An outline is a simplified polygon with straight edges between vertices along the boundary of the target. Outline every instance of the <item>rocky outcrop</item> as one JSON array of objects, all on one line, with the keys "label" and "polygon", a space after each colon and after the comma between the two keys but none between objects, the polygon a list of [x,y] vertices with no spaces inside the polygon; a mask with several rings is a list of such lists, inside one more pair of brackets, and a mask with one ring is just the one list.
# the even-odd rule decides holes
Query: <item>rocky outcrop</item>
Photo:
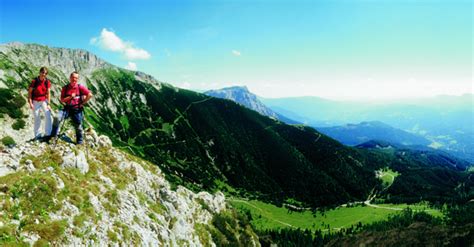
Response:
[{"label": "rocky outcrop", "polygon": [[[78,146],[59,140],[56,146],[38,142],[22,143],[13,148],[5,148],[0,156],[0,206],[3,216],[0,220],[0,227],[8,241],[2,243],[14,243],[66,245],[77,246],[89,245],[98,246],[123,244],[149,246],[215,246],[213,238],[218,230],[213,225],[213,218],[228,210],[223,193],[211,194],[207,192],[195,193],[180,186],[173,190],[157,166],[113,148],[109,139],[88,130],[86,145]],[[253,237],[253,245],[259,245],[255,234],[247,234]]]}]

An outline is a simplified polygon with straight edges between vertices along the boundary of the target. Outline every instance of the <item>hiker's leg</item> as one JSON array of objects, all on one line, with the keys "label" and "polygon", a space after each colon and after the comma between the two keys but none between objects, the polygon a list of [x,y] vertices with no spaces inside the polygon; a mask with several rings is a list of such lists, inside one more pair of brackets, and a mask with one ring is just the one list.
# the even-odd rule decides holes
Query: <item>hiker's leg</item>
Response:
[{"label": "hiker's leg", "polygon": [[52,125],[51,118],[51,110],[48,109],[48,106],[47,101],[43,101],[42,104],[41,108],[43,109],[45,116],[44,135],[46,136],[50,136],[51,134]]},{"label": "hiker's leg", "polygon": [[76,112],[75,110],[71,117],[72,120],[75,128],[76,134],[76,143],[78,144],[82,144],[83,140],[83,128],[82,124],[83,120],[83,111],[81,110],[77,110]]},{"label": "hiker's leg", "polygon": [[34,125],[34,138],[36,138],[40,137],[40,133],[39,130],[41,122],[40,113],[41,106],[42,102],[33,100],[33,107]]},{"label": "hiker's leg", "polygon": [[45,117],[44,124],[44,134],[45,136],[49,136],[51,135],[51,131],[53,126],[52,127],[51,115],[51,111],[52,110],[48,109],[48,102],[47,104],[45,100],[44,105],[44,119]]}]

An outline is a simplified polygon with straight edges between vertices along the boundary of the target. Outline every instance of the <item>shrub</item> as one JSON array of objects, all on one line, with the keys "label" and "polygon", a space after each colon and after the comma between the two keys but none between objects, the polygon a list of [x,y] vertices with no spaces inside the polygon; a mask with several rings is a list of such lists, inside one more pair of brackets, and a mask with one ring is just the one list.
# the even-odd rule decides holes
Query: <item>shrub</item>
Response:
[{"label": "shrub", "polygon": [[26,101],[21,95],[17,95],[16,97],[12,99],[12,103],[15,107],[19,108],[23,107],[26,103]]},{"label": "shrub", "polygon": [[0,105],[6,105],[8,101],[15,97],[13,95],[13,90],[5,88],[0,88]]},{"label": "shrub", "polygon": [[24,116],[22,110],[19,108],[17,108],[7,107],[9,111],[7,112],[9,116],[15,119],[18,119],[23,117]]},{"label": "shrub", "polygon": [[18,119],[15,121],[16,122],[12,124],[12,128],[16,130],[20,130],[20,129],[24,128],[25,124],[26,124],[24,120],[22,119]]},{"label": "shrub", "polygon": [[16,119],[21,118],[24,116],[24,115],[21,109],[26,103],[26,101],[22,96],[11,89],[7,89],[4,88],[0,89],[0,113],[5,113],[9,115],[11,117]]},{"label": "shrub", "polygon": [[16,143],[12,137],[8,136],[4,137],[1,140],[4,145],[7,146],[15,145]]}]

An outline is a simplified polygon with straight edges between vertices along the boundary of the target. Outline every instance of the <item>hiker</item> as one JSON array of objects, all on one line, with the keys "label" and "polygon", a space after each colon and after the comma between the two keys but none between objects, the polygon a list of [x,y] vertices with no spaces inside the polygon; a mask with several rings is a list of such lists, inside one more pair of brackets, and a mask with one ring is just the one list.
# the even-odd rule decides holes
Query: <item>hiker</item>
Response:
[{"label": "hiker", "polygon": [[57,117],[54,122],[51,137],[57,136],[60,130],[60,123],[70,117],[75,128],[76,136],[76,144],[83,144],[83,128],[82,124],[84,116],[83,111],[83,106],[89,101],[93,94],[87,89],[87,87],[81,84],[78,84],[79,76],[78,72],[75,71],[70,74],[70,83],[66,85],[62,88],[60,101],[64,106],[63,110],[60,110]]},{"label": "hiker", "polygon": [[34,120],[34,140],[38,140],[41,136],[40,130],[41,122],[40,111],[42,110],[45,116],[44,131],[44,136],[49,136],[51,132],[52,124],[51,118],[50,97],[50,92],[51,84],[50,80],[46,77],[48,73],[48,69],[45,67],[41,67],[39,72],[39,76],[32,80],[32,82],[29,86],[28,91],[28,102],[30,107],[33,112]]}]

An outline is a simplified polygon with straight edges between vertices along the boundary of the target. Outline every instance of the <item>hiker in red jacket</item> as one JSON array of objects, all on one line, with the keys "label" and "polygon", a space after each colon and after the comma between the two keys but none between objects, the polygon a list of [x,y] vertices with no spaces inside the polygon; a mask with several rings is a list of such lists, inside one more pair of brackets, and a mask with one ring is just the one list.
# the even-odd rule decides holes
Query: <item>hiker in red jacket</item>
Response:
[{"label": "hiker in red jacket", "polygon": [[51,121],[50,94],[51,83],[47,77],[48,71],[46,67],[41,67],[40,69],[39,76],[32,80],[28,90],[28,101],[29,105],[33,112],[34,120],[34,139],[38,139],[41,137],[40,130],[41,121],[40,112],[42,110],[45,116],[44,135],[42,136],[50,136],[52,126]]},{"label": "hiker in red jacket", "polygon": [[58,135],[59,131],[60,123],[66,119],[70,117],[72,121],[75,128],[76,134],[76,144],[83,144],[83,128],[82,124],[84,115],[83,112],[83,106],[89,101],[93,94],[87,89],[87,87],[81,84],[78,84],[79,76],[78,72],[72,72],[70,75],[70,83],[66,85],[62,88],[60,101],[64,106],[63,110],[59,111],[58,116],[58,120],[55,121],[51,135],[53,137]]}]

